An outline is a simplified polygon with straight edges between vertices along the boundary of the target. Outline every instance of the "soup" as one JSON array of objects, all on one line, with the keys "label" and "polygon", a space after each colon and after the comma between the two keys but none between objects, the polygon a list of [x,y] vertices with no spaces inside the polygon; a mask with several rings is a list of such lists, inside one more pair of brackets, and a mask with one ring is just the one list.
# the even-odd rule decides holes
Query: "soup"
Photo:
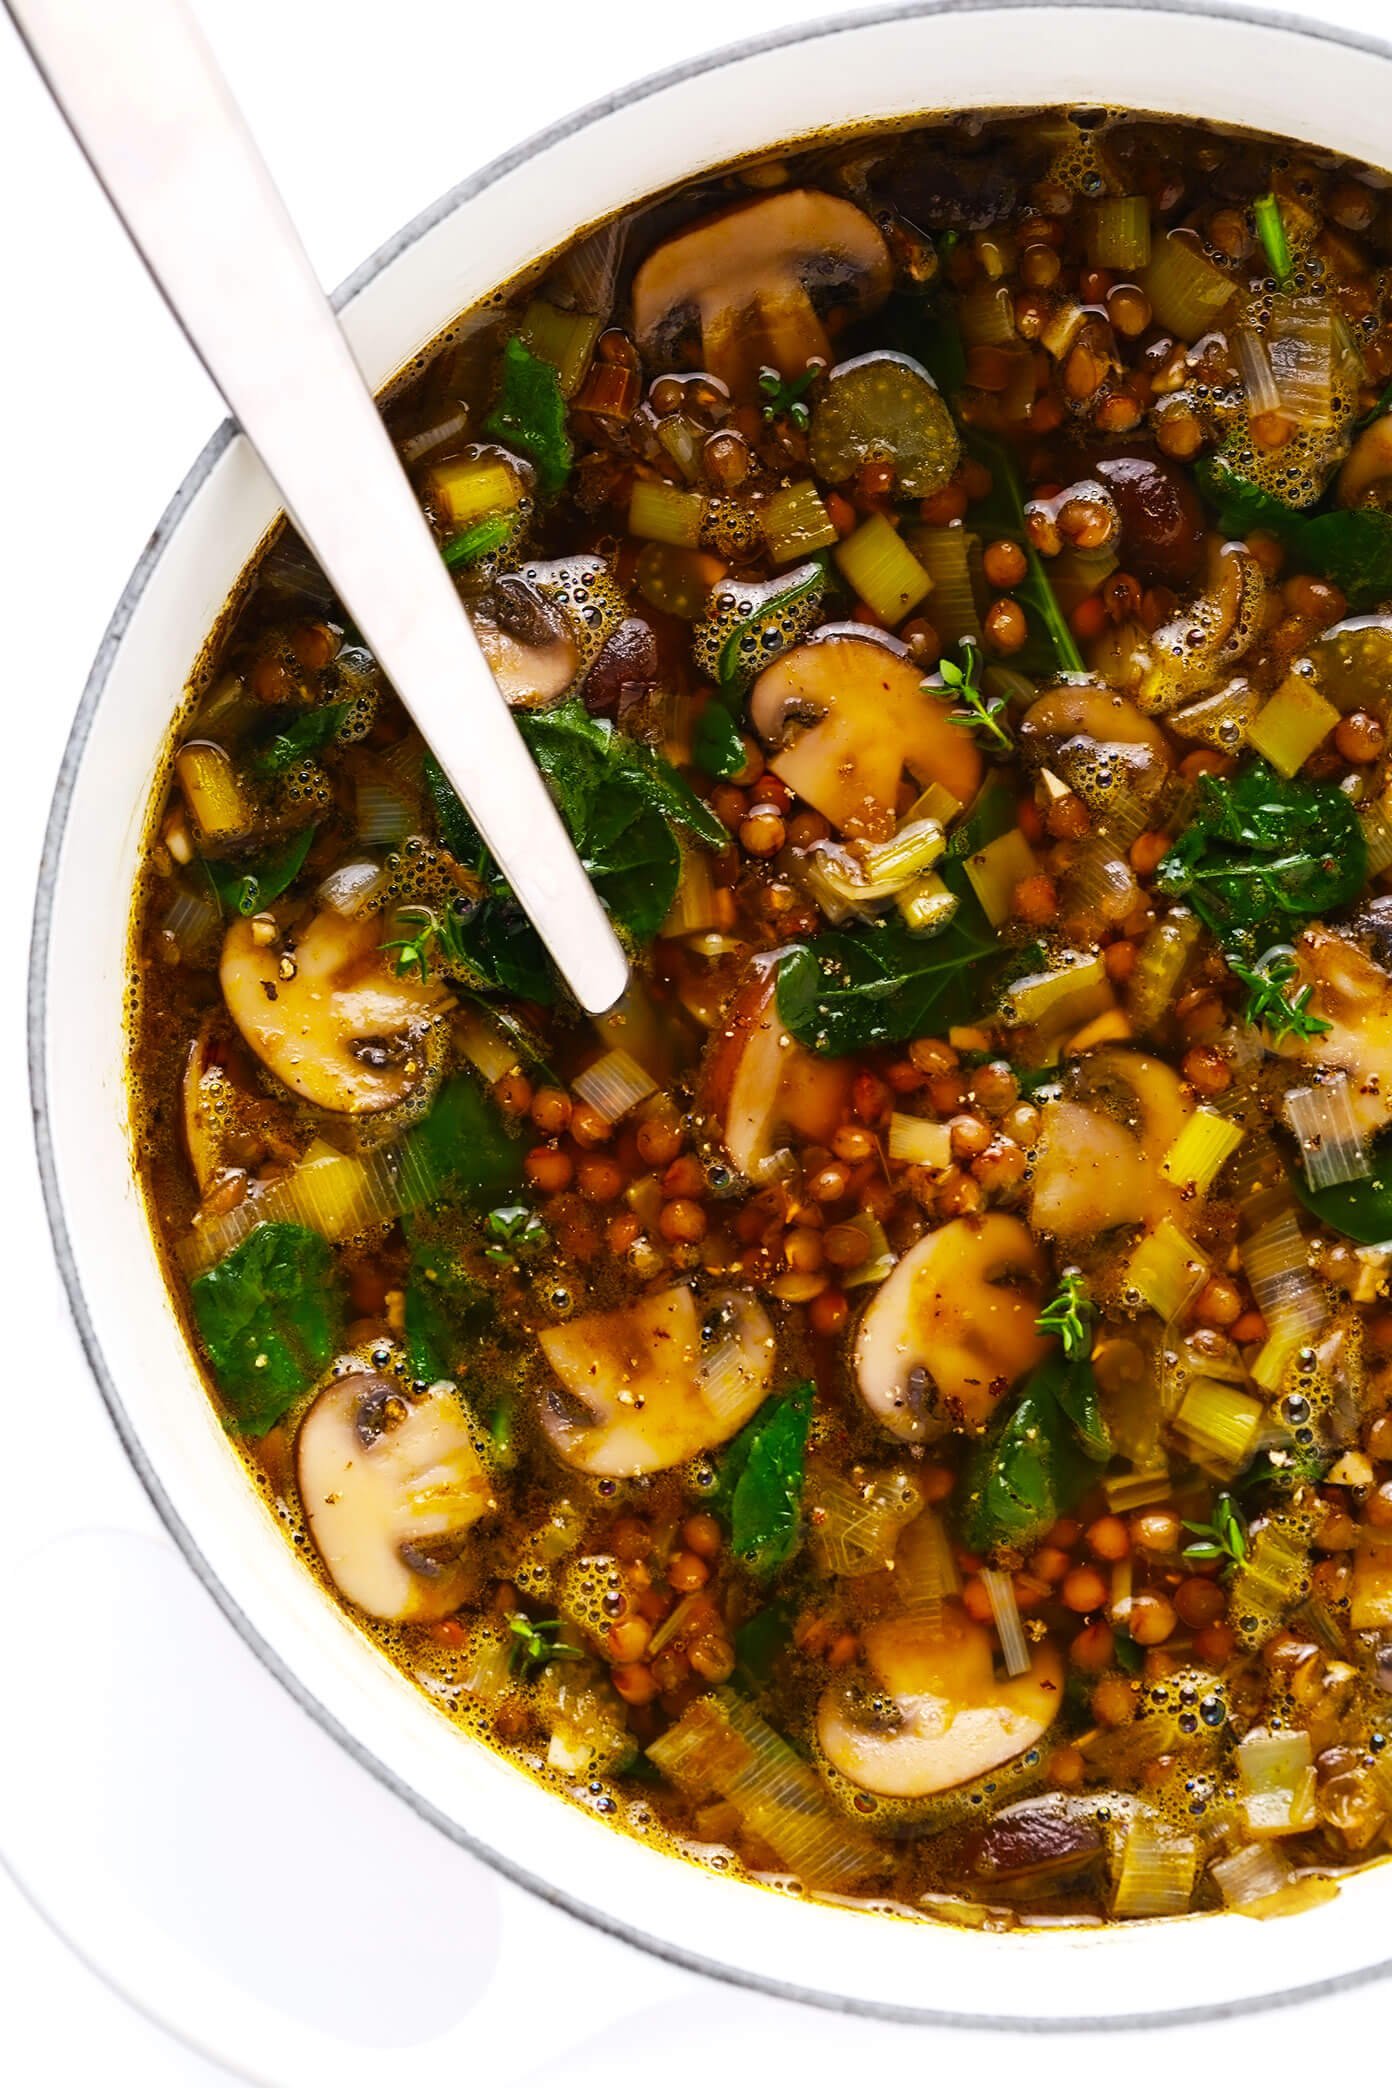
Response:
[{"label": "soup", "polygon": [[304,1564],[443,1712],[574,1802],[689,1859],[788,1889],[983,1926],[1303,1907],[1387,1849],[1392,1810],[1392,775],[1392,422],[1391,217],[1378,178],[1277,141],[1092,110],[973,119],[820,141],[653,200],[459,321],[384,402],[388,424],[498,680],[635,965],[626,1001],[595,1023],[578,1015],[470,820],[303,546],[281,534],[255,563],[197,675],[156,797],[135,915],[131,1084],[148,1208],[211,1398]]}]

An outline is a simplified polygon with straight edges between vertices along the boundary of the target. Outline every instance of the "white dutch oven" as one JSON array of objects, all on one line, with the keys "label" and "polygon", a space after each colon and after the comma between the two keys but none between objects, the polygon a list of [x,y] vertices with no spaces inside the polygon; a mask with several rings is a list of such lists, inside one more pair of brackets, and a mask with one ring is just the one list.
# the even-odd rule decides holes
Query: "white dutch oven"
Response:
[{"label": "white dutch oven", "polygon": [[[118,608],[83,698],[56,796],[39,899],[33,966],[33,1067],[40,1153],[56,1246],[83,1341],[124,1443],[175,1539],[241,1634],[308,1711],[424,1817],[512,1877],[598,1926],[693,1967],[789,1996],[897,2016],[1046,2025],[1135,2021],[1267,2003],[1383,1970],[1392,1920],[1392,1867],[1350,1880],[1333,1903],[1272,1925],[1224,1915],[1109,1929],[994,1935],[897,1922],[759,1891],[661,1856],[558,1800],[457,1730],[376,1653],[301,1568],[228,1448],[167,1301],[133,1177],[122,1071],[128,901],[154,762],[203,639],[277,508],[270,485],[243,441],[226,428],[212,440],[173,502]],[[540,137],[465,184],[409,228],[347,285],[344,321],[371,383],[381,386],[459,311],[588,222],[715,162],[859,119],[893,119],[923,111],[1038,103],[1129,106],[1273,130],[1380,165],[1392,159],[1392,51],[1320,29],[1207,9],[966,3],[825,23],[730,52],[624,92]]]}]

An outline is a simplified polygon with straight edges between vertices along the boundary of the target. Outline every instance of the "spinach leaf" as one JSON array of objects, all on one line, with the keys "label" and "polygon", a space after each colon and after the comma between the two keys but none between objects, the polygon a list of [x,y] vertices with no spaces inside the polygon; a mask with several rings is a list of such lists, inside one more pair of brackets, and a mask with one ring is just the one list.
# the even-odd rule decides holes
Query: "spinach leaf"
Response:
[{"label": "spinach leaf", "polygon": [[1326,1226],[1360,1245],[1378,1246],[1392,1241],[1392,1133],[1387,1133],[1372,1143],[1369,1155],[1373,1169],[1369,1176],[1316,1191],[1309,1187],[1303,1166],[1297,1165],[1290,1172],[1291,1185],[1302,1204]]},{"label": "spinach leaf", "polygon": [[1031,1544],[1090,1489],[1111,1453],[1091,1365],[1087,1358],[1069,1362],[1059,1353],[1048,1358],[1032,1374],[1017,1397],[1007,1404],[971,1454],[966,1468],[960,1522],[963,1541],[972,1550]]},{"label": "spinach leaf", "polygon": [[313,1383],[331,1359],[343,1324],[343,1307],[329,1242],[309,1228],[282,1221],[258,1224],[223,1260],[191,1281],[190,1296],[195,1322],[223,1398],[242,1432],[261,1435],[278,1422],[300,1394]]},{"label": "spinach leaf", "polygon": [[604,785],[620,785],[648,807],[714,849],[728,846],[728,833],[710,808],[660,754],[619,732],[609,720],[591,717],[577,698],[549,710],[522,714],[518,723],[564,814],[577,797]]},{"label": "spinach leaf", "polygon": [[252,757],[251,766],[255,774],[270,778],[279,776],[303,759],[323,747],[331,739],[352,706],[349,701],[330,703],[304,713],[265,742]]},{"label": "spinach leaf", "polygon": [[499,396],[483,427],[485,434],[527,456],[536,468],[538,490],[545,498],[557,494],[567,481],[573,462],[573,450],[566,424],[566,407],[555,365],[531,353],[519,336],[513,335],[504,345]]},{"label": "spinach leaf", "polygon": [[427,749],[423,765],[423,779],[440,841],[460,865],[475,869],[489,891],[470,918],[453,929],[450,941],[462,964],[473,968],[477,976],[461,981],[485,991],[495,989],[545,1006],[555,999],[554,979],[544,944],[497,869],[482,840],[435,757]]},{"label": "spinach leaf", "polygon": [[250,917],[268,906],[291,885],[305,862],[316,830],[311,826],[294,835],[251,867],[224,861],[204,860],[203,866],[225,911]]},{"label": "spinach leaf", "polygon": [[791,950],[780,962],[776,990],[779,1015],[797,1041],[822,1054],[839,1056],[924,1035],[943,1033],[950,1026],[970,1021],[987,999],[1005,953],[957,863],[949,862],[941,874],[958,894],[959,910],[944,930],[930,937],[917,936],[893,922],[826,932]]},{"label": "spinach leaf", "polygon": [[1338,585],[1354,611],[1370,609],[1392,597],[1392,514],[1379,509],[1332,509],[1317,513],[1297,511],[1240,476],[1220,454],[1200,463],[1196,471],[1202,490],[1217,512],[1220,526],[1229,536],[1244,537],[1259,529],[1276,538],[1294,560]]},{"label": "spinach leaf", "polygon": [[709,775],[726,778],[736,775],[747,765],[748,755],[734,719],[720,701],[711,700],[697,722],[692,742],[692,757],[696,765]]},{"label": "spinach leaf", "polygon": [[414,1377],[428,1382],[457,1377],[459,1360],[492,1316],[491,1294],[466,1271],[456,1249],[444,1240],[424,1238],[414,1225],[411,1231],[411,1253],[405,1299],[405,1338],[409,1366]]},{"label": "spinach leaf", "polygon": [[1300,923],[1356,898],[1366,878],[1367,846],[1355,808],[1336,784],[1300,777],[1284,779],[1262,759],[1254,759],[1231,777],[1200,776],[1194,812],[1157,870],[1156,883],[1166,893],[1184,896],[1224,945],[1243,957],[1287,940]]},{"label": "spinach leaf", "polygon": [[805,1474],[805,1457],[815,1389],[810,1381],[768,1399],[722,1455],[716,1501],[727,1508],[733,1554],[751,1573],[764,1578],[792,1557],[801,1543],[801,1500]]},{"label": "spinach leaf", "polygon": [[478,1209],[501,1201],[520,1183],[525,1140],[512,1134],[474,1073],[460,1071],[444,1083],[429,1114],[405,1133],[398,1148],[400,1175],[409,1209],[419,1208],[444,1199]]},{"label": "spinach leaf", "polygon": [[768,1687],[776,1663],[791,1643],[794,1615],[793,1604],[778,1598],[760,1608],[735,1631],[733,1642],[736,1656],[736,1682],[752,1695]]}]

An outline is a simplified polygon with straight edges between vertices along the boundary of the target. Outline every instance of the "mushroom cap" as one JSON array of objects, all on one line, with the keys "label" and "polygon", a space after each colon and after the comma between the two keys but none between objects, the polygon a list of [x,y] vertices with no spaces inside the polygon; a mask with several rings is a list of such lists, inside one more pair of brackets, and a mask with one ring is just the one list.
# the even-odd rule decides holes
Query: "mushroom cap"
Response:
[{"label": "mushroom cap", "polygon": [[1374,498],[1392,477],[1392,413],[1386,413],[1371,422],[1358,434],[1340,471],[1337,483],[1337,498],[1340,506],[1351,507],[1377,503]]},{"label": "mushroom cap", "polygon": [[[1298,938],[1294,946],[1298,978],[1291,991],[1311,990],[1308,1012],[1330,1026],[1312,1037],[1289,1035],[1270,1046],[1282,1056],[1312,1068],[1341,1069],[1348,1077],[1348,1101],[1360,1134],[1374,1138],[1392,1122],[1392,973],[1372,952],[1385,945],[1385,933],[1372,935],[1372,949],[1360,945],[1357,918],[1346,934],[1313,922]],[[1378,921],[1371,907],[1363,911],[1364,921]]]},{"label": "mushroom cap", "polygon": [[795,1133],[804,1141],[828,1143],[848,1106],[853,1075],[849,1061],[819,1057],[795,1041],[784,1026],[777,1011],[776,986],[779,952],[755,957],[714,1031],[701,1067],[697,1096],[698,1109],[713,1120],[730,1163],[746,1178],[755,1179],[785,1133]]},{"label": "mushroom cap", "polygon": [[905,769],[922,788],[938,781],[964,806],[977,794],[983,765],[973,739],[951,720],[952,701],[922,686],[922,672],[907,656],[872,639],[839,633],[814,637],[788,650],[757,678],[749,700],[750,721],[771,751],[769,766],[780,779],[848,837],[883,840],[894,828],[896,792]]},{"label": "mushroom cap", "polygon": [[903,1441],[928,1442],[951,1430],[979,1433],[1004,1393],[1044,1358],[1049,1344],[1036,1328],[1048,1270],[1043,1251],[1019,1218],[993,1211],[981,1217],[954,1219],[914,1244],[878,1289],[857,1327],[852,1358],[856,1389],[874,1420]]},{"label": "mushroom cap", "polygon": [[1099,682],[1089,686],[1073,682],[1043,691],[1023,714],[1018,727],[1021,753],[1028,762],[1043,762],[1095,809],[1104,809],[1119,784],[1130,793],[1149,794],[1158,788],[1170,770],[1171,758],[1164,731],[1129,697]]},{"label": "mushroom cap", "polygon": [[267,945],[257,941],[253,922],[238,918],[227,931],[220,963],[220,980],[227,1009],[249,1048],[284,1085],[319,1108],[350,1115],[388,1110],[414,1096],[438,1067],[438,1054],[428,1049],[429,1033],[449,1001],[438,982],[397,975],[381,946],[381,921],[370,913],[350,918],[325,907],[305,925]]},{"label": "mushroom cap", "polygon": [[762,1307],[746,1292],[728,1292],[699,1307],[688,1285],[678,1284],[610,1312],[586,1314],[540,1331],[540,1347],[562,1391],[542,1400],[540,1423],[557,1454],[570,1466],[598,1477],[631,1477],[671,1468],[727,1440],[750,1418],[768,1392],[775,1356],[774,1332]]},{"label": "mushroom cap", "polygon": [[1111,627],[1090,649],[1090,665],[1102,679],[1132,696],[1144,712],[1162,716],[1207,690],[1219,676],[1245,655],[1257,635],[1266,592],[1263,571],[1244,543],[1212,537],[1207,542],[1204,588],[1151,634],[1133,622]]},{"label": "mushroom cap", "polygon": [[311,1536],[329,1574],[345,1598],[373,1617],[389,1621],[436,1619],[456,1609],[475,1584],[475,1568],[460,1546],[465,1532],[497,1504],[465,1415],[450,1387],[437,1386],[420,1396],[408,1396],[397,1382],[369,1371],[356,1371],[330,1383],[315,1400],[300,1425],[296,1448],[297,1482]]},{"label": "mushroom cap", "polygon": [[1167,1063],[1146,1053],[1123,1049],[1097,1049],[1081,1057],[1070,1075],[1067,1093],[1044,1104],[1032,1170],[1030,1220],[1037,1231],[1064,1239],[1091,1237],[1120,1225],[1158,1222],[1167,1215],[1183,1222],[1184,1193],[1160,1175],[1159,1168],[1191,1112],[1180,1077]]},{"label": "mushroom cap", "polygon": [[862,1633],[863,1656],[877,1694],[889,1699],[890,1718],[857,1717],[855,1697],[843,1684],[832,1683],[819,1702],[816,1721],[817,1743],[831,1768],[861,1790],[883,1798],[909,1800],[936,1797],[968,1785],[1036,1748],[1055,1720],[1063,1701],[1063,1664],[1057,1649],[1047,1642],[1033,1650],[1029,1671],[1012,1679],[995,1674],[991,1634],[953,1603],[945,1605],[941,1619],[897,1615],[869,1624]]},{"label": "mushroom cap", "polygon": [[760,364],[774,365],[786,379],[801,375],[811,357],[831,358],[823,313],[833,307],[861,317],[882,303],[892,283],[892,265],[883,237],[871,219],[850,201],[812,189],[787,189],[740,204],[681,230],[655,249],[638,268],[633,283],[633,326],[643,355],[669,364],[681,335],[694,324],[700,333],[699,364],[736,390],[752,388]]}]

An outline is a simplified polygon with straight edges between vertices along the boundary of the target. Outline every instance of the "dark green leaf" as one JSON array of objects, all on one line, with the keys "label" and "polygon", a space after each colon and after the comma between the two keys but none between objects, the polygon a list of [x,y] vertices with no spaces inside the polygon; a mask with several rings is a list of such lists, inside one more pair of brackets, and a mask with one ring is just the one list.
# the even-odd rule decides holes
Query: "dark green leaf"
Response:
[{"label": "dark green leaf", "polygon": [[507,513],[482,518],[447,540],[440,548],[445,565],[452,571],[463,569],[499,549],[506,543],[516,524],[515,516]]},{"label": "dark green leaf", "polygon": [[423,780],[441,842],[458,863],[482,872],[480,866],[486,858],[486,851],[477,830],[433,753],[427,749],[423,759]]},{"label": "dark green leaf", "polygon": [[771,1680],[775,1664],[791,1643],[794,1611],[791,1604],[781,1599],[767,1604],[758,1610],[736,1630],[733,1641],[737,1664],[735,1681],[752,1694],[767,1688]]},{"label": "dark green leaf", "polygon": [[428,1116],[407,1131],[399,1146],[401,1180],[414,1209],[444,1199],[479,1209],[503,1201],[521,1180],[525,1140],[515,1137],[473,1073],[460,1071],[444,1083]]},{"label": "dark green leaf", "polygon": [[695,764],[711,776],[728,778],[738,774],[748,763],[748,754],[734,719],[721,703],[711,700],[701,714],[693,734],[692,754]]},{"label": "dark green leaf", "polygon": [[1392,1132],[1374,1142],[1369,1153],[1373,1171],[1367,1177],[1318,1190],[1310,1189],[1303,1166],[1295,1165],[1290,1172],[1291,1185],[1306,1208],[1325,1226],[1360,1245],[1376,1246],[1392,1241]]},{"label": "dark green leaf", "polygon": [[535,466],[538,489],[546,498],[559,492],[567,480],[574,459],[566,422],[566,407],[555,365],[532,354],[518,335],[510,337],[503,350],[499,397],[483,426],[486,435],[521,452]]},{"label": "dark green leaf", "polygon": [[1333,782],[1281,778],[1265,761],[1256,758],[1231,777],[1200,776],[1194,812],[1158,868],[1156,883],[1163,892],[1183,896],[1221,941],[1240,956],[1250,956],[1286,940],[1305,921],[1354,899],[1364,884],[1367,864],[1366,840],[1353,803]]},{"label": "dark green leaf", "polygon": [[431,1239],[417,1223],[411,1228],[411,1253],[405,1299],[405,1338],[409,1366],[414,1377],[429,1382],[458,1376],[461,1357],[467,1353],[492,1315],[491,1294],[467,1272],[456,1248],[441,1238]]},{"label": "dark green leaf", "polygon": [[1340,587],[1353,611],[1369,610],[1392,597],[1392,514],[1380,509],[1333,509],[1318,513],[1299,512],[1240,476],[1220,455],[1196,467],[1200,486],[1216,510],[1221,528],[1230,537],[1246,537],[1257,529],[1273,535],[1297,564],[1326,578]]},{"label": "dark green leaf", "polygon": [[951,1025],[967,1023],[986,1006],[1004,951],[956,863],[950,863],[942,874],[958,893],[959,911],[945,929],[930,937],[920,937],[890,922],[823,934],[792,950],[779,964],[776,1000],[783,1022],[800,1043],[827,1055],[848,1055],[872,1046],[943,1033]]},{"label": "dark green leaf", "polygon": [[290,837],[276,849],[249,866],[222,861],[204,860],[204,867],[224,910],[248,917],[260,912],[288,889],[305,863],[316,830],[311,826]]},{"label": "dark green leaf", "polygon": [[1030,1544],[1071,1508],[1096,1481],[1110,1450],[1090,1362],[1054,1355],[1041,1364],[1004,1408],[969,1457],[964,1479],[961,1527],[964,1542],[974,1551]]},{"label": "dark green leaf", "polygon": [[1133,1676],[1141,1674],[1144,1667],[1144,1650],[1126,1631],[1118,1631],[1114,1641],[1114,1650],[1117,1666],[1126,1674]]},{"label": "dark green leaf", "polygon": [[251,1436],[266,1433],[316,1379],[332,1357],[344,1321],[331,1246],[321,1235],[301,1225],[276,1222],[257,1225],[223,1260],[190,1282],[193,1315],[221,1394],[240,1428]]},{"label": "dark green leaf", "polygon": [[769,1575],[794,1555],[801,1541],[801,1500],[805,1474],[805,1456],[814,1395],[814,1386],[809,1382],[767,1400],[722,1456],[718,1499],[727,1503],[733,1555],[756,1576]]},{"label": "dark green leaf", "polygon": [[349,701],[326,704],[306,712],[270,738],[253,756],[251,766],[256,774],[266,777],[277,777],[328,743],[353,705]]}]

